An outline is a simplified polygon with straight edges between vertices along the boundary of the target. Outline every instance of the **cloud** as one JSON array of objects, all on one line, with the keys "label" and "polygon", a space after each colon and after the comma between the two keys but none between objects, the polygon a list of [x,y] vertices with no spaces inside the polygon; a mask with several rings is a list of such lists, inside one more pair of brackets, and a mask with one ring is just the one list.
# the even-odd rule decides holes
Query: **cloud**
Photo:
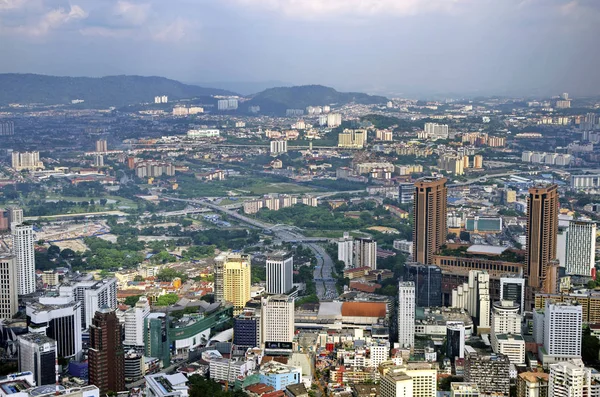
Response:
[{"label": "cloud", "polygon": [[18,9],[25,6],[26,4],[26,0],[0,0],[0,11],[11,10]]},{"label": "cloud", "polygon": [[137,26],[143,25],[147,20],[151,10],[151,5],[147,3],[148,4],[137,4],[132,2],[120,0],[115,4],[114,8],[114,12],[115,16],[119,17],[132,25]]},{"label": "cloud", "polygon": [[178,18],[164,27],[158,29],[158,31],[152,36],[154,40],[162,42],[175,42],[181,40],[186,37],[188,31],[191,26],[190,22],[182,18]]},{"label": "cloud", "polygon": [[33,15],[24,20],[20,23],[4,26],[0,23],[1,32],[6,33],[12,33],[32,37],[42,37],[48,35],[53,31],[62,28],[78,21],[86,19],[89,14],[83,8],[78,5],[71,5],[70,10],[67,10],[61,7],[47,11],[38,15]]}]

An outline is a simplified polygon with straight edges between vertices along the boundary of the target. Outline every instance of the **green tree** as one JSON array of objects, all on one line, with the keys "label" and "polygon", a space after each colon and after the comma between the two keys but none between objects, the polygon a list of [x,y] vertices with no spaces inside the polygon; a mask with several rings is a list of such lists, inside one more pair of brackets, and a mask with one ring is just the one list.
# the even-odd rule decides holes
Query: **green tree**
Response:
[{"label": "green tree", "polygon": [[133,296],[129,296],[125,298],[124,303],[129,306],[133,307],[138,301],[142,295],[137,295]]},{"label": "green tree", "polygon": [[178,295],[173,293],[169,293],[161,296],[157,299],[156,306],[169,306],[175,304],[179,299]]}]

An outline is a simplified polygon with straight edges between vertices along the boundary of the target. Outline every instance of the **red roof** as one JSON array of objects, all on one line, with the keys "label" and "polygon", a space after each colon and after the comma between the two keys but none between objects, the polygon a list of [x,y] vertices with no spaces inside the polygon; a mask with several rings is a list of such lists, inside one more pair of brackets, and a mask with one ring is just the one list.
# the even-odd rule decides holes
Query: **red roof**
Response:
[{"label": "red roof", "polygon": [[387,304],[382,302],[344,302],[342,305],[342,316],[355,317],[385,317],[387,312]]}]

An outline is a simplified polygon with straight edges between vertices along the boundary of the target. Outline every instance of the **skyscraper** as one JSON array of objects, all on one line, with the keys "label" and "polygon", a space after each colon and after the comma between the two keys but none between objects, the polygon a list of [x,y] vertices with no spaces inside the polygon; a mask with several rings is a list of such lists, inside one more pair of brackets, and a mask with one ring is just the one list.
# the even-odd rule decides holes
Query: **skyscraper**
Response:
[{"label": "skyscraper", "polygon": [[529,189],[528,205],[527,212],[527,266],[528,286],[536,290],[541,290],[548,293],[554,292],[554,288],[549,281],[553,278],[548,274],[549,268],[549,262],[556,259],[557,253],[558,215],[558,200],[557,185],[551,185],[547,186],[535,186]]},{"label": "skyscraper", "polygon": [[414,282],[416,291],[416,305],[419,307],[438,307],[442,306],[442,272],[439,267],[432,265],[426,265],[426,266],[416,263],[407,263],[405,266],[405,280]]},{"label": "skyscraper", "polygon": [[432,255],[445,243],[447,234],[447,190],[445,178],[435,178],[427,177],[418,180],[415,184],[413,208],[414,223],[413,224],[413,253],[414,261],[424,264],[433,264],[432,259]]},{"label": "skyscraper", "polygon": [[18,354],[19,372],[29,371],[33,373],[35,382],[38,386],[55,384],[56,380],[56,372],[55,361],[57,356],[56,341],[42,334],[30,333],[18,337],[19,352]]},{"label": "skyscraper", "polygon": [[251,298],[251,256],[246,254],[232,253],[223,253],[215,258],[215,300],[218,302],[229,302],[233,304],[234,310],[234,314],[239,314]]},{"label": "skyscraper", "polygon": [[150,312],[150,306],[146,297],[142,295],[135,306],[127,310],[124,315],[124,345],[141,350],[144,348],[144,320]]},{"label": "skyscraper", "polygon": [[18,295],[24,295],[34,293],[36,289],[35,260],[34,239],[33,227],[30,225],[19,224],[21,225],[11,224],[12,232],[12,237],[13,251],[16,257],[18,280]]},{"label": "skyscraper", "polygon": [[339,239],[337,243],[338,245],[338,260],[344,262],[346,270],[353,267],[354,245],[353,247],[354,242],[353,238],[349,236],[349,233],[345,232],[343,237]]},{"label": "skyscraper", "polygon": [[234,318],[234,337],[233,342],[236,347],[242,348],[247,348],[260,347],[261,341],[261,311],[254,308],[244,308],[243,312]]},{"label": "skyscraper", "polygon": [[354,267],[369,267],[372,269],[377,269],[377,242],[370,238],[356,238],[354,242],[354,249],[355,247],[354,257],[356,262]]},{"label": "skyscraper", "polygon": [[509,300],[514,302],[520,306],[520,313],[523,314],[525,309],[525,279],[520,277],[501,277],[500,282],[500,300]]},{"label": "skyscraper", "polygon": [[550,371],[548,383],[548,396],[553,397],[560,397],[564,396],[575,397],[580,397],[596,395],[598,387],[595,374],[593,369],[585,367],[581,359],[571,359],[571,360],[550,365]]},{"label": "skyscraper", "polygon": [[96,150],[94,151],[101,153],[107,152],[107,143],[106,139],[101,139],[96,141]]},{"label": "skyscraper", "polygon": [[283,251],[279,251],[267,256],[266,265],[266,292],[269,294],[287,294],[293,289],[293,256],[291,253]]},{"label": "skyscraper", "polygon": [[99,387],[101,395],[110,391],[117,392],[125,390],[124,363],[124,351],[122,341],[123,330],[114,310],[103,308],[96,312],[90,327],[90,347],[88,351],[89,365],[89,383]]},{"label": "skyscraper", "polygon": [[596,225],[594,222],[582,221],[570,221],[567,236],[566,265],[566,274],[571,275],[590,277],[592,276],[592,271],[595,267],[596,233]]},{"label": "skyscraper", "polygon": [[0,319],[10,319],[18,312],[18,277],[15,256],[8,254],[0,254]]},{"label": "skyscraper", "polygon": [[294,300],[290,296],[284,295],[274,295],[263,299],[262,302],[261,327],[262,331],[261,344],[268,342],[292,342],[294,335]]},{"label": "skyscraper", "polygon": [[403,347],[414,346],[415,311],[415,286],[413,282],[409,281],[399,283],[398,308],[398,343]]},{"label": "skyscraper", "polygon": [[582,328],[583,314],[581,305],[568,302],[559,302],[553,303],[546,301],[543,326],[544,334],[544,351],[546,354],[542,355],[542,361],[546,366],[546,362],[554,362],[568,359],[581,357],[582,335]]}]

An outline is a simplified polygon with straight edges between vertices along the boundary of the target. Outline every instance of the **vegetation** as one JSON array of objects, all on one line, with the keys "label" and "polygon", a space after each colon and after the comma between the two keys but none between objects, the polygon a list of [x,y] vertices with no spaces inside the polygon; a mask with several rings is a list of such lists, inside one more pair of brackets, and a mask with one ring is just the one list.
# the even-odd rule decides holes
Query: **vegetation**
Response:
[{"label": "vegetation", "polygon": [[178,295],[173,293],[168,293],[170,294],[161,295],[157,300],[155,305],[158,306],[169,306],[175,304],[179,299]]},{"label": "vegetation", "polygon": [[133,307],[139,300],[142,295],[136,295],[132,296],[129,296],[125,298],[124,303],[129,306]]},{"label": "vegetation", "polygon": [[234,391],[225,391],[219,383],[211,379],[203,377],[199,375],[193,375],[188,378],[189,394],[190,397],[245,397],[246,393],[240,390]]}]

